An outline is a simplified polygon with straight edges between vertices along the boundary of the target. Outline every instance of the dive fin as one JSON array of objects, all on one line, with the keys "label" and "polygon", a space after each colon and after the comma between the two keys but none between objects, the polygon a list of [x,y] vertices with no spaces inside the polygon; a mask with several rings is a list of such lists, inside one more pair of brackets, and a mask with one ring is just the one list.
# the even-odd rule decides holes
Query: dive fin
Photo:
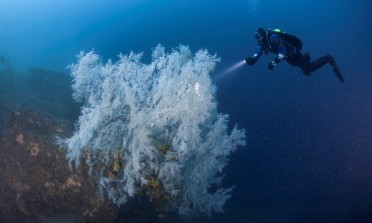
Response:
[{"label": "dive fin", "polygon": [[338,67],[335,65],[334,67],[333,65],[333,70],[335,73],[340,82],[344,83],[344,79]]},{"label": "dive fin", "polygon": [[344,79],[343,76],[340,71],[332,55],[329,55],[329,62],[333,69],[333,70],[340,82],[344,83]]}]

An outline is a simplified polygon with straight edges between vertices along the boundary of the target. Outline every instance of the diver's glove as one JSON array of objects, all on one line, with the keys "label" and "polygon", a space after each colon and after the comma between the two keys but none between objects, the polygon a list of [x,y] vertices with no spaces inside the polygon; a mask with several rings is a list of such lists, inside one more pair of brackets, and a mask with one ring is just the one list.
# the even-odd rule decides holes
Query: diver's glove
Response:
[{"label": "diver's glove", "polygon": [[257,57],[249,57],[245,59],[245,63],[247,63],[249,65],[254,65],[257,61]]},{"label": "diver's glove", "polygon": [[272,61],[272,62],[268,64],[268,69],[271,70],[278,64],[274,61]]},{"label": "diver's glove", "polygon": [[286,56],[280,53],[279,53],[277,57],[268,65],[268,69],[271,70],[279,63],[282,61],[280,60],[283,60]]}]

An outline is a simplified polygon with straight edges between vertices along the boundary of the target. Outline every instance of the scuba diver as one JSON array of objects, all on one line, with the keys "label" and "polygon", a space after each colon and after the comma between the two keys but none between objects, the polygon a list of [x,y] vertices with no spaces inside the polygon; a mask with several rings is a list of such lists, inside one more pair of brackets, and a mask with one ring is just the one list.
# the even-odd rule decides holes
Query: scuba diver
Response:
[{"label": "scuba diver", "polygon": [[318,69],[328,63],[330,64],[332,68],[340,82],[344,82],[344,79],[332,55],[330,54],[324,56],[312,62],[310,60],[310,53],[301,54],[302,44],[301,40],[294,36],[283,32],[279,29],[272,30],[270,29],[266,30],[262,28],[258,28],[255,33],[255,39],[257,40],[258,48],[253,56],[249,57],[244,60],[248,65],[254,65],[264,52],[266,54],[271,53],[278,55],[270,64],[269,62],[268,68],[271,70],[279,63],[283,60],[285,60],[293,66],[297,66],[301,68],[303,72],[306,76],[310,76],[312,72],[316,71]]}]

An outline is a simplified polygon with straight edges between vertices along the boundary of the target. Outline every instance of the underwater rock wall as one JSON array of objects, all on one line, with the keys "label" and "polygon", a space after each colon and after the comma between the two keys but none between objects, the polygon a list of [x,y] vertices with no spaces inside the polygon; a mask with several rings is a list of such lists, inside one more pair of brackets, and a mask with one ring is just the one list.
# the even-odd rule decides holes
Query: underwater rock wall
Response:
[{"label": "underwater rock wall", "polygon": [[79,107],[81,106],[72,99],[71,82],[71,77],[67,74],[42,68],[30,68],[25,71],[20,72],[13,68],[10,62],[4,56],[0,56],[0,101],[1,111],[7,113],[11,112],[16,107],[27,107],[35,111],[43,113],[48,113],[55,117],[67,120],[76,119],[79,113]]},{"label": "underwater rock wall", "polygon": [[0,140],[0,151],[1,155],[0,170],[0,222],[50,222],[57,219],[67,222],[113,222],[117,216],[117,207],[110,202],[101,198],[97,192],[97,186],[87,174],[86,169],[82,164],[76,172],[72,173],[68,167],[68,163],[65,158],[66,152],[55,143],[56,136],[65,137],[71,135],[72,126],[69,122],[52,118],[46,115],[25,109],[16,109],[9,114],[5,124],[5,128]]}]

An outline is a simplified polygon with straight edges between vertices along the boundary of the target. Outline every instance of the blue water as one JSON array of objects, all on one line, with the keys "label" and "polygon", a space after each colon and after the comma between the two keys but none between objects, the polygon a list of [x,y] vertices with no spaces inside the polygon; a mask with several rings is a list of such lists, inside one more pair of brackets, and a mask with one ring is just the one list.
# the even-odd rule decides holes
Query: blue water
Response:
[{"label": "blue water", "polygon": [[[284,0],[280,1],[260,0],[235,0],[229,1],[213,0],[132,0],[126,1],[112,0],[100,1],[96,0],[66,1],[55,2],[44,0],[15,0],[3,2],[0,8],[0,53],[10,61],[13,68],[21,72],[31,67],[40,67],[68,74],[67,66],[76,60],[75,55],[81,50],[88,51],[93,49],[105,58],[115,58],[119,53],[144,52],[144,60],[150,60],[151,50],[159,43],[168,48],[176,47],[180,44],[188,45],[193,51],[203,48],[217,54],[222,60],[217,66],[215,75],[222,73],[248,56],[252,55],[256,48],[253,34],[258,27],[279,28],[301,38],[304,44],[303,51],[311,53],[312,60],[331,52],[344,75],[345,83],[341,85],[328,65],[322,68],[309,77],[304,76],[300,69],[283,62],[269,72],[266,65],[276,56],[272,55],[262,57],[254,66],[242,66],[221,77],[215,78],[220,112],[230,114],[230,125],[236,123],[247,131],[247,146],[238,150],[231,158],[223,185],[236,185],[232,198],[225,204],[225,214],[216,214],[210,219],[202,218],[201,222],[291,222],[372,222],[372,79],[370,70],[372,58],[372,24],[371,3],[367,0],[346,1],[332,0]],[[9,95],[0,90],[4,102]],[[69,113],[71,119],[75,121],[77,114]]]}]

